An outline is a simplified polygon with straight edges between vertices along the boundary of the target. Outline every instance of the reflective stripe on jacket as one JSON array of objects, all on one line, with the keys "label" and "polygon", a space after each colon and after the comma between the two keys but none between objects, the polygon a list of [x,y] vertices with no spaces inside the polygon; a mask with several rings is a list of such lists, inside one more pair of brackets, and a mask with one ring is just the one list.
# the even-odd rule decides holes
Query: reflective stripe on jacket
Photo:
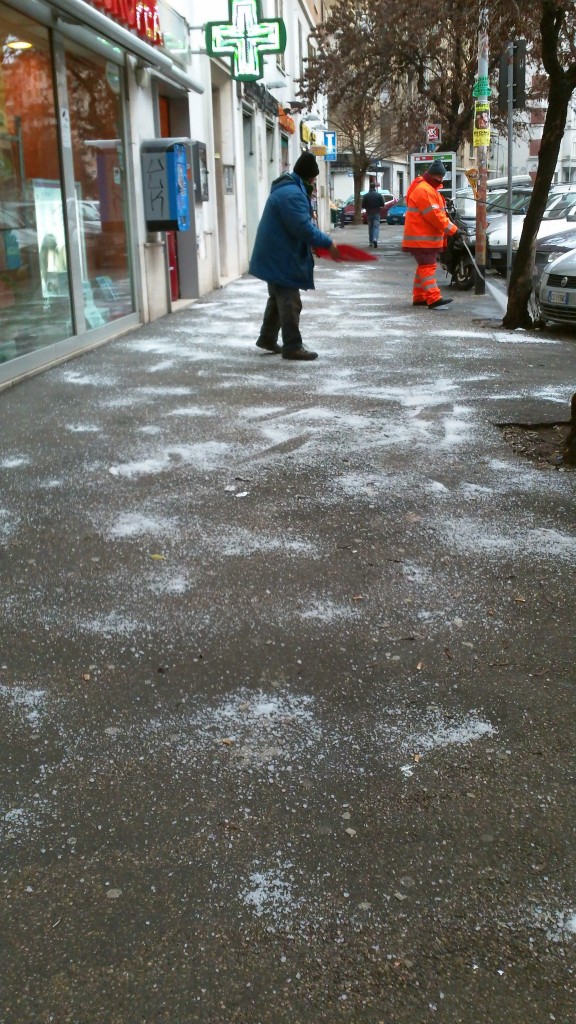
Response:
[{"label": "reflective stripe on jacket", "polygon": [[408,190],[406,198],[407,205],[402,246],[403,249],[442,249],[446,243],[447,238],[458,230],[446,213],[444,199],[440,192],[420,176],[413,181]]}]

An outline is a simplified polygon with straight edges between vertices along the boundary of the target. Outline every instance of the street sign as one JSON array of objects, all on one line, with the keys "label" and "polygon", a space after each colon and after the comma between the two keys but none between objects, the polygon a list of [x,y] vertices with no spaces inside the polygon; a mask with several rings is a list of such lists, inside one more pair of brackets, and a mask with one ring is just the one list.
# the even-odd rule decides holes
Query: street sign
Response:
[{"label": "street sign", "polygon": [[441,126],[437,124],[432,124],[427,126],[426,131],[427,139],[427,143],[437,143],[441,142]]},{"label": "street sign", "polygon": [[324,131],[324,142],[326,149],[325,160],[337,160],[337,133],[332,131]]}]

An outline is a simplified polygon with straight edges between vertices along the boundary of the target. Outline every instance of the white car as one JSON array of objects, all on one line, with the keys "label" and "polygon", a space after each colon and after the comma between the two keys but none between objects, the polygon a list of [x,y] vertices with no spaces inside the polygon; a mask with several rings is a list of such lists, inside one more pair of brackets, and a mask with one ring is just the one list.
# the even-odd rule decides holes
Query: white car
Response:
[{"label": "white car", "polygon": [[542,319],[562,323],[568,323],[576,325],[576,249],[557,257],[546,265],[543,271],[540,284],[539,297],[540,314]]},{"label": "white car", "polygon": [[[548,236],[573,227],[576,221],[576,183],[571,191],[551,192],[549,199],[544,212],[538,234],[538,238],[542,239]],[[488,265],[501,275],[506,277],[508,225],[507,227],[507,217],[503,216],[492,222],[487,231],[487,241]],[[512,255],[517,250],[524,222],[524,215],[518,216],[512,215]]]}]

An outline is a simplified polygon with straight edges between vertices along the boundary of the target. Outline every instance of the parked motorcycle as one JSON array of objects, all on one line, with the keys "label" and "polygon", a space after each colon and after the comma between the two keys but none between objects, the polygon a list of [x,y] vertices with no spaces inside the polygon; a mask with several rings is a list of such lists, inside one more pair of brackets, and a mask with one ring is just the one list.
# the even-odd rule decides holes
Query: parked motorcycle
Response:
[{"label": "parked motorcycle", "polygon": [[462,237],[450,237],[440,257],[440,263],[451,277],[451,284],[458,290],[466,291],[473,287],[475,280],[475,274],[473,262],[466,246],[474,256],[475,249],[475,235],[469,229],[464,221],[459,215],[452,201],[447,199],[446,211],[452,222],[456,224]]}]

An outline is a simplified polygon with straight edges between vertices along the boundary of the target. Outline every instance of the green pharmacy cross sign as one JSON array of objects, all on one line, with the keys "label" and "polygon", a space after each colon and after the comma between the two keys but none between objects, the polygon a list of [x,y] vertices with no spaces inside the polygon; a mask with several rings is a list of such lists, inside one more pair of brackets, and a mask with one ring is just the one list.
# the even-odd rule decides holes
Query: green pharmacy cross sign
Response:
[{"label": "green pharmacy cross sign", "polygon": [[232,78],[242,81],[257,81],[263,77],[263,55],[269,53],[279,53],[285,51],[286,41],[286,31],[283,19],[262,19],[259,0],[229,0],[229,22],[208,22],[205,27],[206,46],[208,54],[213,57],[232,56]]}]

